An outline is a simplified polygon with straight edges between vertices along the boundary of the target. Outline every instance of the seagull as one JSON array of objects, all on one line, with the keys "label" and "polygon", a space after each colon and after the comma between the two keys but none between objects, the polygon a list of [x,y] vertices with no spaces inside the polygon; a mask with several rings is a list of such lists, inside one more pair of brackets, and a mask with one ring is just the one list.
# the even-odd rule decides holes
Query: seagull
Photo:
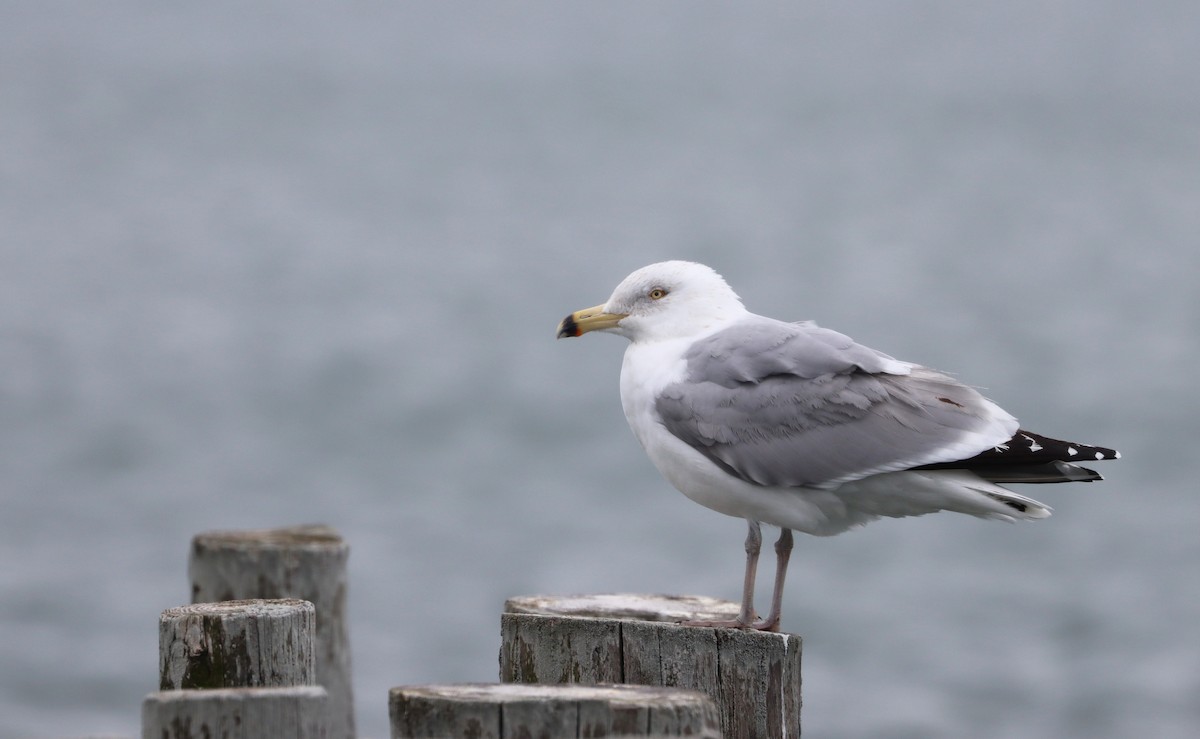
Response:
[{"label": "seagull", "polygon": [[[1113,449],[1053,439],[1021,429],[1016,419],[974,389],[936,370],[894,358],[811,322],[786,322],[750,313],[719,273],[705,265],[671,260],[640,268],[621,281],[605,304],[570,313],[557,327],[558,339],[603,331],[628,338],[620,376],[621,406],[635,436],[664,478],[695,503],[749,522],[741,608],[735,620],[689,621],[689,625],[778,631],[784,583],[795,531],[818,536],[833,536],[882,517],[905,517],[947,511],[1006,521],[1042,519],[1052,512],[1046,505],[1001,486],[1008,483],[1090,482],[1103,478],[1078,462],[1120,458]],[[760,620],[752,606],[763,524],[779,527],[773,595],[768,614]]]}]

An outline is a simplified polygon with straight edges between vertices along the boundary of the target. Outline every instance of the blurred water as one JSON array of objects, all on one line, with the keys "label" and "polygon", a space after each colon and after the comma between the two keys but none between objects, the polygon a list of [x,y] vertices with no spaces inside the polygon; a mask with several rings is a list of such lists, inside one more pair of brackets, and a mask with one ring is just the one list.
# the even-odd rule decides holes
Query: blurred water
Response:
[{"label": "blurred water", "polygon": [[386,737],[386,689],[394,684],[495,680],[500,603],[514,593],[649,591],[737,596],[743,524],[694,506],[660,480],[626,429],[617,398],[620,340],[552,341],[554,325],[567,311],[600,302],[627,271],[660,258],[685,257],[716,266],[756,312],[831,325],[887,352],[960,374],[1041,432],[1115,445],[1126,454],[1101,485],[1031,491],[1057,509],[1051,521],[1012,527],[949,516],[879,523],[836,539],[799,541],[784,625],[805,637],[805,731],[816,737],[1188,737],[1200,731],[1200,557],[1194,489],[1200,313],[1200,105],[1195,3],[997,3],[790,5],[692,3],[310,5],[210,3],[192,10],[153,3],[6,3],[0,10],[0,677],[0,736],[136,733],[140,698],[155,687],[157,612],[186,601],[185,551],[198,530],[330,522],[352,542],[350,613],[362,734]]}]

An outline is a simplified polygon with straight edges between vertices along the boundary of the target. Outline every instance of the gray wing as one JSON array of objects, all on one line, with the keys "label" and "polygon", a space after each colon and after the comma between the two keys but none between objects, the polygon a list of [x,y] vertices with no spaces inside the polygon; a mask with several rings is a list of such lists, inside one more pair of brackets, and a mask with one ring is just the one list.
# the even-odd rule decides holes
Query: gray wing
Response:
[{"label": "gray wing", "polygon": [[932,370],[900,361],[859,344],[841,334],[809,324],[790,324],[755,316],[694,344],[686,355],[687,379],[667,386],[655,402],[665,428],[731,474],[756,485],[829,487],[883,472],[965,459],[1008,440],[1017,429],[1017,421],[971,388]]}]

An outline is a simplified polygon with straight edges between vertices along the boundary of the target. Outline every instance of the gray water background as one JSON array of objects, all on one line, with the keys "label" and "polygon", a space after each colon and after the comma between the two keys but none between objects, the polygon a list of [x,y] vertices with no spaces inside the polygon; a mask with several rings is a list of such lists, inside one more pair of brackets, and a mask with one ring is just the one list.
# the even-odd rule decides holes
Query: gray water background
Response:
[{"label": "gray water background", "polygon": [[743,524],[693,505],[661,480],[628,432],[618,404],[619,338],[554,342],[554,324],[568,311],[601,302],[629,270],[666,257],[700,260],[721,270],[755,312],[830,325],[889,353],[959,374],[1040,432],[1121,448],[1104,484],[1024,489],[1057,509],[1049,521],[1010,526],[950,515],[878,523],[836,538],[799,540],[787,592],[784,627],[804,636],[804,731],[814,737],[1182,737],[1200,734],[1200,505],[1196,493],[1200,344],[1200,6],[1192,2],[853,3],[202,3],[3,3],[0,20],[0,737],[138,732],[139,700],[156,686],[157,613],[187,601],[186,545],[196,531],[329,522],[352,543],[350,613],[361,733],[386,737],[386,689],[399,684],[495,680],[500,604],[511,594],[634,591],[738,596]]}]

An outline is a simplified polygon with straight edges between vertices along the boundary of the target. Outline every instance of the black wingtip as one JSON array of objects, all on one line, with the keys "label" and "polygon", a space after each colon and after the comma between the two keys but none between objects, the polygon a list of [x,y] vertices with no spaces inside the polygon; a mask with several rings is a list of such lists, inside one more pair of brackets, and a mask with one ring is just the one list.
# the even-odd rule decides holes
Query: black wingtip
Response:
[{"label": "black wingtip", "polygon": [[994,482],[1085,482],[1103,479],[1099,474],[1077,463],[1120,459],[1120,453],[1112,449],[1055,439],[1021,429],[1008,442],[965,460],[924,466],[918,469],[954,468],[969,469]]}]

